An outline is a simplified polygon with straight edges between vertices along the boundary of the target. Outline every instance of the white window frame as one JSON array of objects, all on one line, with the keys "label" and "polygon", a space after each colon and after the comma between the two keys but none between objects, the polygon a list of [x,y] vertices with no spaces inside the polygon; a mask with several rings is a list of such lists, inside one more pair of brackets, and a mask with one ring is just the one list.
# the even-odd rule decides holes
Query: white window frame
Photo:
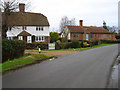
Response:
[{"label": "white window frame", "polygon": [[[44,42],[45,41],[45,37],[43,36],[35,36],[35,40],[36,42]],[[36,40],[37,39],[38,37],[38,40]]]},{"label": "white window frame", "polygon": [[18,36],[19,41],[20,40],[23,40],[23,36]]},{"label": "white window frame", "polygon": [[14,38],[12,37],[8,37],[8,39],[12,40]]}]

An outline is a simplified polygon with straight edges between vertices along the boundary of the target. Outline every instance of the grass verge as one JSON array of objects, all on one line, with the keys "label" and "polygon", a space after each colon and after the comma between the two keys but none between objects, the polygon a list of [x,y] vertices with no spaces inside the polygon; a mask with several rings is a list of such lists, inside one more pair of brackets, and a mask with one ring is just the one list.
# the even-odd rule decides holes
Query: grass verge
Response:
[{"label": "grass verge", "polygon": [[[49,51],[80,51],[94,48],[105,46],[110,45],[115,45],[111,43],[112,44],[104,43],[102,44],[96,45],[91,47],[81,48],[74,48],[66,49],[54,50],[46,50]],[[35,52],[35,53],[39,51],[36,49],[29,50],[27,49],[26,48],[25,52],[30,53],[31,52]],[[48,53],[44,50],[40,51],[43,53]]]},{"label": "grass verge", "polygon": [[51,58],[49,57],[51,56],[47,56],[43,54],[25,54],[23,57],[9,61],[3,62],[5,63],[0,64],[0,69],[2,69],[2,72],[6,72],[7,71],[16,69],[27,65],[39,62],[45,59]]}]

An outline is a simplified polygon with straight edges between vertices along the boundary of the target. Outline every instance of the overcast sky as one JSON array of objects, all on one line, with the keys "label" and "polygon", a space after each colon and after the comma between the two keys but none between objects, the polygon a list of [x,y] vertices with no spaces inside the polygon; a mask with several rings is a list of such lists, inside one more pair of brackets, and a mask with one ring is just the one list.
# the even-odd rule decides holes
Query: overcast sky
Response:
[{"label": "overcast sky", "polygon": [[107,25],[112,26],[118,26],[118,1],[120,0],[31,0],[33,8],[32,7],[32,12],[42,13],[43,14],[48,18],[50,25],[51,30],[58,30],[59,28],[60,21],[63,16],[67,16],[70,19],[75,18],[76,20],[76,24],[79,25],[79,20],[83,20],[84,21],[83,25],[88,26],[102,26],[103,20],[105,20],[107,24]]}]

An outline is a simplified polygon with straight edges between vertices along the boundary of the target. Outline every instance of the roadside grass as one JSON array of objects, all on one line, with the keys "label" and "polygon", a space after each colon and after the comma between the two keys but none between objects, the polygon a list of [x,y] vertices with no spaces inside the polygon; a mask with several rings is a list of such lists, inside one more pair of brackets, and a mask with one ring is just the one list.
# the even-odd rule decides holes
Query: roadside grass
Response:
[{"label": "roadside grass", "polygon": [[42,60],[50,58],[50,56],[47,56],[43,54],[32,54],[28,53],[26,54],[22,57],[17,59],[7,61],[1,64],[0,65],[1,72],[3,72],[15,69],[25,66],[31,64],[36,63]]},{"label": "roadside grass", "polygon": [[[97,45],[91,47],[79,48],[72,48],[66,49],[54,50],[43,50],[40,52],[44,53],[48,53],[45,51],[80,51],[94,48],[105,46],[110,45],[115,45],[113,43],[107,44],[109,43],[105,43]],[[37,49],[27,50],[29,49],[25,50],[26,52],[30,53],[31,52],[35,52],[35,53],[39,51]],[[116,44],[118,44],[117,42]]]}]

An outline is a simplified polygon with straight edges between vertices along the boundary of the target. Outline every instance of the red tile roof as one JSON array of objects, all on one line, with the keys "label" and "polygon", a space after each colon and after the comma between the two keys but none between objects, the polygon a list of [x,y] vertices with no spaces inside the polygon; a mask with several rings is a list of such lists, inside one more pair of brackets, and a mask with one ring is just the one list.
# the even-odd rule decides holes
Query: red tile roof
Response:
[{"label": "red tile roof", "polygon": [[79,26],[67,26],[71,33],[72,32],[79,32],[84,33],[84,28]]},{"label": "red tile roof", "polygon": [[67,25],[67,26],[71,33],[72,32],[79,32],[84,33],[85,31],[86,30],[90,32],[91,33],[105,34],[113,34],[102,27],[97,27],[93,26],[95,27],[91,26],[71,26]]}]

